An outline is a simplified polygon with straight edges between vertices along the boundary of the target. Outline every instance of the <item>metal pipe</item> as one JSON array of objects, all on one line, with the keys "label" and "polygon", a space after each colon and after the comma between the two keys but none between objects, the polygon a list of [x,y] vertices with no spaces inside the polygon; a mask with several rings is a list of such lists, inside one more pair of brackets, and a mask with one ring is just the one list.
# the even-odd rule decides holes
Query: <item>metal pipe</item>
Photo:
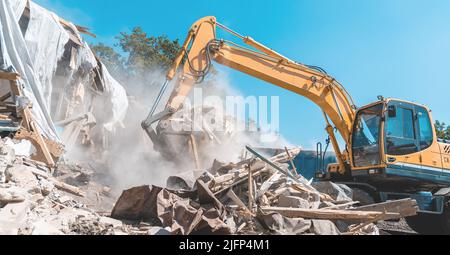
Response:
[{"label": "metal pipe", "polygon": [[162,98],[162,97],[167,89],[169,82],[169,81],[167,78],[161,89],[151,110],[147,118],[148,119],[150,119],[154,114]]},{"label": "metal pipe", "polygon": [[286,176],[290,178],[295,182],[301,184],[302,184],[302,182],[294,176],[293,176],[291,172],[287,171],[286,171],[269,160],[248,146],[246,146],[246,149],[255,156],[260,159],[271,167],[280,172]]},{"label": "metal pipe", "polygon": [[229,28],[222,24],[218,22],[216,22],[216,25],[221,28],[230,33],[231,34],[232,34],[240,38],[241,39],[245,39],[245,36],[242,35]]}]

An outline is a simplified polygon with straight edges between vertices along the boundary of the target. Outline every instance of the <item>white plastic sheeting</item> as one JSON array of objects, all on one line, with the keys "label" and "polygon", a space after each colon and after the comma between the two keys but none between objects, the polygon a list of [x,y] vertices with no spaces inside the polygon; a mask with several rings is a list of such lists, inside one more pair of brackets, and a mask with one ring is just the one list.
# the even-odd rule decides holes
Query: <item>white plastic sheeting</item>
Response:
[{"label": "white plastic sheeting", "polygon": [[40,131],[48,138],[56,141],[60,141],[48,111],[45,107],[41,82],[37,78],[33,62],[30,57],[27,46],[16,17],[15,16],[17,12],[13,11],[12,6],[18,6],[15,2],[19,1],[22,2],[22,0],[0,0],[0,40],[2,51],[2,63],[0,63],[0,67],[3,69],[11,69],[21,75],[21,80],[23,87],[24,95],[29,98],[33,105],[32,111],[33,117]]},{"label": "white plastic sheeting", "polygon": [[[19,21],[27,4],[27,0],[0,0],[0,68],[6,70],[13,71],[20,74],[25,96],[33,103],[32,114],[40,130],[47,138],[61,142],[54,125],[51,117],[52,105],[58,104],[51,101],[58,99],[53,95],[58,94],[71,95],[80,86],[83,91],[84,99],[80,101],[82,105],[74,111],[92,111],[99,125],[110,132],[114,132],[116,126],[120,126],[128,109],[128,101],[125,89],[112,77],[103,65],[100,66],[102,85],[102,91],[93,91],[93,69],[99,67],[96,59],[88,45],[81,37],[73,24],[68,24],[69,30],[62,26],[57,15],[30,1],[30,19],[24,36],[19,25]],[[77,46],[76,52],[72,52],[73,58],[70,63],[70,69],[66,75],[55,82],[55,74],[59,62],[67,50],[66,45],[74,37],[81,45]],[[74,82],[73,77],[76,71],[78,80]],[[81,69],[84,76],[78,77]],[[80,112],[75,112],[72,114],[80,114]]]},{"label": "white plastic sheeting", "polygon": [[22,15],[24,9],[27,4],[28,0],[15,0],[13,1],[9,1],[9,3],[11,7],[11,10],[15,13],[13,13],[16,20],[19,20]]},{"label": "white plastic sheeting", "polygon": [[64,53],[64,47],[69,40],[69,35],[59,22],[57,17],[43,8],[32,2],[30,4],[30,21],[25,35],[25,39],[30,57],[30,58],[33,63],[37,77],[41,83],[43,96],[46,110],[50,108],[50,104],[52,89],[52,79],[56,70],[58,61]]},{"label": "white plastic sheeting", "polygon": [[120,120],[125,119],[128,108],[128,101],[126,91],[110,74],[106,67],[103,65],[101,66],[105,85],[106,83],[111,85],[106,87],[103,96],[101,96],[99,104],[104,106],[96,109],[103,111],[108,108],[111,114],[107,114],[108,118],[104,120],[104,128],[113,134],[115,131],[116,123]]}]

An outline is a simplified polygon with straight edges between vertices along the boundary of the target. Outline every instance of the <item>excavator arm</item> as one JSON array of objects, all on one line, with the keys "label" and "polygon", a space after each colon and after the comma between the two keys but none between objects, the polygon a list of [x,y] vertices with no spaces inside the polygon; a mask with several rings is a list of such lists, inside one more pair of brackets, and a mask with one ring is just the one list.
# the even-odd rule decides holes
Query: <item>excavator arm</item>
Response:
[{"label": "excavator arm", "polygon": [[[191,28],[188,36],[182,47],[182,51],[176,59],[173,66],[167,74],[167,80],[148,118],[141,124],[154,141],[157,135],[151,127],[153,123],[168,117],[181,108],[184,101],[196,83],[200,83],[208,72],[213,61],[298,94],[308,98],[322,109],[327,123],[327,131],[337,155],[341,170],[346,168],[344,162],[348,160],[347,152],[341,153],[334,131],[334,126],[338,131],[349,148],[350,146],[352,124],[355,117],[355,107],[351,97],[340,83],[319,68],[301,64],[293,61],[248,37],[243,36],[217,22],[215,17],[205,17],[194,24]],[[163,112],[155,115],[155,109],[165,90],[168,82],[176,79],[175,87]],[[216,34],[217,28],[221,28],[242,40],[247,45],[251,48],[241,46],[231,42],[217,39]],[[182,71],[178,72],[181,66]]]}]

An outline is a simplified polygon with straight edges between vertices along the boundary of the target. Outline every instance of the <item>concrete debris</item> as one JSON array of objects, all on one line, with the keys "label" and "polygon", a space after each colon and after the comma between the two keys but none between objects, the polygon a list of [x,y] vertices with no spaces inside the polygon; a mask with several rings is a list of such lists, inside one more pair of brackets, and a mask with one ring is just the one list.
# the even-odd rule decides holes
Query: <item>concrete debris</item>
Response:
[{"label": "concrete debris", "polygon": [[81,173],[86,174],[91,171],[85,169],[75,168],[72,172],[71,167],[61,164],[61,170],[52,174],[41,163],[19,157],[14,157],[14,153],[2,138],[0,150],[0,165],[4,167],[4,178],[0,183],[0,235],[47,235],[90,234],[94,235],[101,234],[133,234],[131,229],[120,221],[99,214],[94,210],[100,202],[99,200],[108,199],[103,195],[96,196],[94,200],[86,196],[81,202],[78,195],[72,192],[75,188],[84,193],[93,192],[97,186],[98,195],[101,191],[110,193],[111,189],[105,189],[104,185],[95,185],[90,180],[88,185],[83,177],[83,186],[75,187],[63,182],[58,179],[77,179]]},{"label": "concrete debris", "polygon": [[172,190],[153,186],[141,186],[124,191],[115,205],[111,217],[122,220],[143,221],[154,227],[165,228],[172,234],[188,235],[193,234],[232,234],[236,235],[259,234],[273,234],[277,235],[290,234],[300,235],[307,234],[319,235],[362,234],[380,234],[375,223],[380,220],[398,218],[417,213],[417,206],[414,201],[394,201],[369,207],[353,208],[357,201],[352,201],[352,191],[349,187],[328,182],[310,184],[300,176],[293,176],[286,165],[292,155],[297,155],[301,150],[294,149],[268,159],[261,156],[247,159],[239,163],[224,164],[215,161],[212,167],[198,178],[192,186],[192,180],[187,181],[183,178],[192,178],[192,174],[170,177],[168,183]]},{"label": "concrete debris", "polygon": [[313,187],[319,191],[323,193],[325,193],[329,195],[337,202],[341,203],[350,202],[354,200],[352,198],[353,196],[352,190],[349,187],[345,185],[337,184],[330,182],[317,182],[312,184]]},{"label": "concrete debris", "polygon": [[0,204],[19,203],[25,201],[25,190],[19,189],[15,187],[11,187],[13,188],[0,188]]},{"label": "concrete debris", "polygon": [[291,219],[284,217],[280,214],[276,213],[266,213],[268,214],[260,213],[258,218],[272,234],[283,235],[299,235],[304,234],[310,231],[312,225],[310,220],[306,220],[301,218]]},{"label": "concrete debris", "polygon": [[[334,223],[332,221],[328,220],[311,220],[312,225],[311,226],[311,230],[314,234],[319,235],[339,235],[340,233],[338,229]],[[376,229],[375,225],[374,228]]]},{"label": "concrete debris", "polygon": [[14,165],[6,170],[6,181],[9,182],[15,183],[16,185],[26,189],[27,192],[29,192],[33,194],[40,193],[41,191],[38,179],[35,176],[32,172],[32,168],[22,165]]},{"label": "concrete debris", "polygon": [[[257,234],[292,235],[355,235],[380,234],[375,222],[400,218],[416,214],[417,208],[415,201],[407,199],[360,207],[353,207],[357,202],[350,199],[352,192],[347,186],[330,183],[316,183],[310,184],[299,177],[292,177],[286,164],[290,159],[286,152],[271,158],[262,159],[255,157],[244,159],[240,162],[226,164],[215,162],[213,167],[205,171],[196,171],[168,178],[169,187],[141,186],[123,191],[118,200],[114,203],[118,193],[108,185],[96,182],[97,171],[93,167],[60,162],[52,172],[45,164],[20,156],[15,158],[14,151],[2,140],[0,166],[4,167],[4,181],[0,182],[0,234],[27,235],[181,235],[210,234],[253,235]],[[288,153],[295,156],[301,150],[292,148]]]},{"label": "concrete debris", "polygon": [[9,146],[6,145],[5,141],[1,140],[0,141],[0,183],[2,183],[6,182],[6,169],[10,166],[11,166],[15,158],[14,150]]},{"label": "concrete debris", "polygon": [[30,141],[26,140],[22,140],[18,141],[15,143],[11,140],[13,139],[6,138],[5,144],[9,146],[13,149],[16,156],[29,157],[30,157],[36,153],[37,152],[36,149]]},{"label": "concrete debris", "polygon": [[123,226],[121,222],[116,220],[105,217],[82,216],[78,216],[74,221],[70,223],[69,227],[71,234],[86,235],[116,235],[116,233],[124,233],[122,226]]}]

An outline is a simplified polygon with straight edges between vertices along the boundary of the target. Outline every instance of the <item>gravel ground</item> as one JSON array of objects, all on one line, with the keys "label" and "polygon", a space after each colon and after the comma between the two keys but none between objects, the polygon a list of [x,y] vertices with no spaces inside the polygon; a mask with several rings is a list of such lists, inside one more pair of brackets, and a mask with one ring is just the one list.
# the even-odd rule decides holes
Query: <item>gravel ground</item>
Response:
[{"label": "gravel ground", "polygon": [[377,225],[380,229],[380,234],[383,235],[418,235],[418,233],[411,229],[408,225],[405,219],[401,219],[400,221],[380,221]]}]

